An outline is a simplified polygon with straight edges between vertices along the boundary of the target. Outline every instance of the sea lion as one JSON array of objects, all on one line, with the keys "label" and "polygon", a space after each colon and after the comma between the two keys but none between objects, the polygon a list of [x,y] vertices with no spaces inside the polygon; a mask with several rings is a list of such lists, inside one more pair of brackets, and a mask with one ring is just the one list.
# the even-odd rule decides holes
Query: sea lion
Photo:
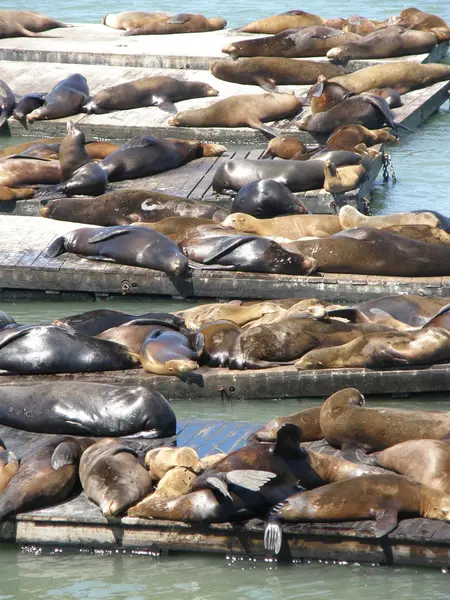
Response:
[{"label": "sea lion", "polygon": [[0,201],[5,201],[26,199],[31,198],[35,195],[37,189],[31,188],[13,188],[5,186],[0,186]]},{"label": "sea lion", "polygon": [[216,144],[211,144],[200,142],[196,140],[180,140],[171,138],[159,139],[149,136],[136,136],[124,144],[116,151],[108,156],[99,163],[107,174],[109,181],[120,181],[124,179],[132,179],[149,176],[160,172],[176,168],[197,158],[208,156],[218,156],[226,151],[226,147]]},{"label": "sea lion", "polygon": [[338,149],[353,150],[358,144],[363,143],[369,147],[377,144],[388,143],[398,143],[398,138],[390,133],[391,128],[389,127],[379,129],[371,130],[359,124],[355,123],[341,126],[334,130],[328,138],[326,142],[327,147],[334,150]]},{"label": "sea lion", "polygon": [[345,23],[342,27],[342,31],[347,32],[355,33],[360,35],[365,36],[374,31],[388,26],[388,21],[378,21],[370,19],[357,15],[353,15],[347,19]]},{"label": "sea lion", "polygon": [[176,325],[168,323],[158,319],[138,318],[127,322],[119,326],[108,329],[100,333],[96,336],[100,339],[110,340],[125,346],[133,353],[139,354],[143,343],[148,335],[157,329],[163,331],[175,331],[180,332],[180,327]]},{"label": "sea lion", "polygon": [[46,93],[28,93],[20,98],[15,105],[12,115],[15,119],[22,123],[25,127],[27,120],[27,115],[38,108],[44,105]]},{"label": "sea lion", "polygon": [[435,32],[406,30],[401,27],[390,26],[371,33],[354,42],[347,42],[343,44],[338,44],[327,51],[326,56],[331,62],[339,64],[345,64],[350,60],[366,58],[387,58],[415,54],[419,54],[429,52],[437,43],[450,39],[450,33],[447,35],[443,33],[439,35]]},{"label": "sea lion", "polygon": [[348,479],[327,485],[318,489],[296,494],[275,506],[270,512],[264,538],[265,548],[278,554],[281,550],[282,534],[281,522],[318,521],[335,521],[375,519],[374,538],[382,537],[397,527],[399,513],[446,521],[450,521],[450,498],[444,493],[396,474],[377,474]]},{"label": "sea lion", "polygon": [[199,471],[199,457],[197,453],[193,448],[187,447],[181,447],[177,448],[169,447],[160,447],[149,450],[145,456],[145,465],[149,470],[153,480],[161,480],[168,472],[174,468],[180,467],[187,468],[195,472]]},{"label": "sea lion", "polygon": [[89,447],[83,454],[80,461],[79,470],[80,480],[87,497],[99,506],[104,517],[111,518],[126,511],[129,507],[138,502],[148,494],[152,486],[152,480],[150,474],[140,463],[136,451],[124,445],[118,440],[106,438],[97,442]]},{"label": "sea lion", "polygon": [[67,325],[77,331],[91,336],[95,336],[107,330],[137,319],[155,319],[180,328],[184,324],[183,319],[173,314],[156,312],[136,315],[114,310],[104,309],[98,309],[90,311],[84,312],[66,317],[60,318],[52,324]]},{"label": "sea lion", "polygon": [[291,214],[306,214],[309,212],[299,197],[295,196],[286,186],[279,182],[269,179],[261,179],[261,180],[248,183],[241,188],[233,199],[231,206],[231,213],[244,213],[259,219],[266,219]]},{"label": "sea lion", "polygon": [[154,230],[167,236],[171,239],[175,241],[184,237],[187,231],[193,228],[197,228],[201,226],[206,225],[213,227],[216,223],[211,219],[207,219],[192,217],[168,217],[159,221],[151,222],[135,222],[134,226],[146,227]]},{"label": "sea lion", "polygon": [[172,114],[177,112],[174,102],[195,98],[217,96],[219,92],[206,83],[195,81],[189,81],[163,76],[148,76],[105,88],[93,96],[81,109],[89,114],[102,114],[109,111],[130,109],[149,106],[156,106]]},{"label": "sea lion", "polygon": [[[6,82],[0,79],[0,129],[12,113],[16,103],[15,99],[15,95]],[[0,22],[0,28],[1,26],[1,20]]]},{"label": "sea lion", "polygon": [[300,28],[324,24],[324,19],[319,16],[299,10],[295,10],[282,13],[252,22],[242,27],[238,28],[238,31],[249,33],[254,33],[277,34],[287,29]]},{"label": "sea lion", "polygon": [[[263,159],[275,156],[287,160],[303,160],[308,158],[309,149],[307,147],[299,138],[292,136],[277,136],[269,141],[264,154],[260,157]],[[242,213],[246,211],[238,211]]]},{"label": "sea lion", "polygon": [[447,32],[450,28],[446,21],[437,15],[424,12],[416,8],[411,7],[401,11],[398,16],[390,17],[390,21],[394,24],[403,27],[414,30],[427,31],[433,30],[435,28],[441,28]]},{"label": "sea lion", "polygon": [[354,93],[347,89],[342,85],[336,82],[331,82],[323,75],[319,75],[317,82],[312,86],[308,92],[308,96],[311,100],[311,111],[313,114],[326,111],[332,108],[348,97],[354,96]]},{"label": "sea lion", "polygon": [[[30,156],[40,158],[59,159],[60,143],[36,143],[23,150],[16,156]],[[84,148],[90,158],[95,160],[99,160],[105,158],[110,154],[118,149],[119,146],[110,142],[103,141],[101,142],[89,141],[85,143]]]},{"label": "sea lion", "polygon": [[248,439],[248,443],[259,442],[275,442],[279,429],[287,423],[291,423],[302,429],[302,442],[318,440],[324,437],[320,427],[320,414],[321,406],[302,410],[286,417],[280,417],[271,421],[261,428],[252,433]]},{"label": "sea lion", "polygon": [[186,276],[189,266],[189,262],[179,249],[177,245],[164,235],[150,229],[125,225],[105,228],[83,228],[77,229],[55,239],[45,251],[45,255],[51,258],[66,252],[74,253],[95,260],[112,260],[113,262],[163,271],[169,276]]},{"label": "sea lion", "polygon": [[188,468],[176,466],[167,471],[157,484],[156,489],[151,495],[144,499],[145,504],[147,507],[155,502],[158,502],[162,499],[171,499],[185,495],[191,491],[192,485],[196,477],[195,473]]},{"label": "sea lion", "polygon": [[275,121],[292,117],[298,113],[302,106],[302,102],[293,94],[284,94],[263,93],[259,94],[240,94],[217,101],[203,108],[188,110],[178,113],[167,121],[170,126],[221,127],[240,127],[247,126],[258,130],[271,136],[278,135],[278,131],[263,124],[262,121]]},{"label": "sea lion", "polygon": [[250,215],[241,213],[234,213],[227,217],[222,223],[225,226],[232,227],[238,231],[242,231],[265,236],[278,236],[296,240],[303,237],[327,237],[340,231],[341,227],[339,217],[334,215],[294,215],[271,218],[258,219]]},{"label": "sea lion", "polygon": [[387,368],[402,368],[414,365],[428,365],[450,360],[450,331],[439,327],[431,327],[417,331],[388,331],[364,335],[360,338],[344,344],[338,348],[330,348],[314,350],[303,356],[294,366],[299,370],[342,368],[368,368],[381,370]]},{"label": "sea lion", "polygon": [[0,311],[0,330],[4,329],[10,326],[16,326],[17,324],[13,317],[7,313],[3,311]]},{"label": "sea lion", "polygon": [[360,227],[370,227],[378,229],[383,229],[394,226],[420,225],[424,225],[436,228],[440,228],[440,219],[431,212],[424,211],[419,213],[415,212],[392,213],[387,215],[366,216],[361,213],[355,208],[349,205],[345,205],[340,209],[338,217],[343,230]]},{"label": "sea lion", "polygon": [[0,186],[9,187],[19,187],[28,185],[49,184],[59,183],[60,179],[60,166],[59,161],[55,160],[40,159],[31,157],[11,156],[0,160]]},{"label": "sea lion", "polygon": [[18,154],[29,148],[38,144],[51,144],[58,143],[58,144],[62,141],[63,137],[56,137],[54,138],[47,138],[33,139],[30,141],[15,145],[11,146],[7,146],[4,148],[0,149],[0,157],[1,159]]},{"label": "sea lion", "polygon": [[[229,369],[251,369],[272,368],[296,359],[304,355],[308,356],[312,348],[320,348],[324,346],[331,351],[335,346],[339,348],[343,345],[372,331],[387,331],[388,327],[369,324],[354,325],[331,319],[296,318],[294,315],[278,323],[252,327],[244,331],[237,340],[230,354]],[[373,332],[373,336],[378,334]]]},{"label": "sea lion", "polygon": [[76,73],[69,76],[57,83],[45,97],[44,104],[27,115],[27,122],[32,123],[37,120],[55,119],[69,116],[76,115],[87,100],[89,96],[89,88],[86,79],[83,75]]},{"label": "sea lion", "polygon": [[189,341],[182,333],[163,331],[159,329],[154,331],[146,337],[140,351],[140,360],[143,367],[147,372],[162,375],[172,375],[181,376],[198,368],[198,359],[199,353],[193,350]]},{"label": "sea lion", "polygon": [[360,40],[361,36],[351,33],[345,33],[340,30],[329,27],[319,25],[295,29],[289,29],[275,35],[234,42],[223,48],[222,52],[229,54],[233,58],[259,56],[268,56],[292,58],[321,56],[325,56],[328,50],[345,43]]},{"label": "sea lion", "polygon": [[406,61],[394,61],[364,68],[357,71],[333,78],[331,80],[340,84],[357,94],[368,91],[374,87],[381,88],[392,88],[403,94],[409,91],[423,87],[428,87],[440,81],[444,81],[450,79],[450,65],[438,63],[428,63],[424,64]]},{"label": "sea lion", "polygon": [[138,363],[138,357],[130,353],[126,347],[108,341],[96,339],[67,328],[50,325],[33,325],[17,327],[0,331],[0,369],[12,374],[68,373],[75,372],[113,370],[130,368]]},{"label": "sea lion", "polygon": [[37,12],[32,11],[10,10],[1,10],[0,11],[0,38],[19,37],[43,37],[36,34],[50,29],[71,27],[71,25],[58,21]]},{"label": "sea lion", "polygon": [[[328,63],[322,63],[307,60],[297,61],[293,59],[280,57],[254,57],[252,58],[244,58],[236,61],[224,60],[217,61],[211,66],[210,71],[216,77],[223,80],[246,85],[257,85],[269,92],[277,91],[277,85],[312,85],[321,74],[328,78],[346,74],[342,67]],[[339,73],[333,70],[340,69]]]},{"label": "sea lion", "polygon": [[15,454],[11,451],[8,451],[3,441],[0,439],[0,493],[6,488],[8,484],[18,471],[19,467],[19,460]]},{"label": "sea lion", "polygon": [[216,203],[207,203],[150,190],[119,189],[97,197],[93,203],[91,199],[75,199],[53,200],[40,209],[41,216],[58,220],[69,221],[107,226],[132,224],[138,221],[151,222],[174,216],[202,218],[206,218],[221,221],[227,216],[228,211],[218,207]]},{"label": "sea lion", "polygon": [[445,330],[450,331],[450,304],[448,304],[445,306],[433,316],[422,326],[423,328],[436,327],[444,328]]},{"label": "sea lion", "polygon": [[263,301],[244,305],[239,301],[233,301],[226,303],[222,303],[204,304],[187,309],[181,312],[187,328],[191,330],[196,330],[214,321],[224,320],[231,321],[237,325],[241,326],[266,314],[270,313],[277,312],[279,308],[275,302],[267,301]]},{"label": "sea lion", "polygon": [[242,329],[232,321],[224,320],[216,320],[201,326],[196,332],[196,334],[202,334],[204,342],[204,348],[203,353],[200,358],[200,364],[212,367],[227,367],[229,362],[230,353],[237,339],[242,332]]},{"label": "sea lion", "polygon": [[209,468],[214,465],[220,460],[221,460],[226,457],[226,453],[216,453],[218,454],[209,455],[200,459],[198,466],[199,472],[202,472],[208,468]]},{"label": "sea lion", "polygon": [[333,394],[322,405],[320,416],[320,424],[322,432],[330,445],[337,448],[347,448],[358,447],[367,452],[381,450],[409,440],[428,439],[440,439],[450,431],[450,413],[438,411],[418,411],[389,408],[366,408],[364,396],[355,388],[347,388]]},{"label": "sea lion", "polygon": [[80,195],[99,196],[105,193],[108,181],[105,170],[91,159],[85,148],[85,135],[70,119],[67,123],[67,134],[61,142],[59,152],[59,158],[61,170],[61,184],[56,189],[68,196]]},{"label": "sea lion", "polygon": [[[213,190],[218,193],[227,193],[231,190],[239,191],[247,183],[264,179],[271,179],[283,184],[293,192],[306,191],[312,189],[319,189],[323,187],[324,178],[323,163],[325,156],[321,156],[316,159],[311,159],[307,161],[289,160],[284,161],[272,160],[232,159],[220,165],[215,172],[213,179]],[[362,156],[355,152],[341,151],[333,151],[327,158],[337,166],[342,166],[352,164],[359,164]]]},{"label": "sea lion", "polygon": [[40,433],[91,436],[156,438],[174,435],[176,428],[176,417],[170,405],[161,394],[144,385],[113,385],[101,383],[85,383],[77,381],[62,381],[60,382],[41,383],[29,386],[0,386],[2,401],[0,408],[0,424],[18,429]]},{"label": "sea lion", "polygon": [[315,259],[285,250],[281,245],[267,238],[244,234],[240,235],[218,236],[211,238],[201,238],[185,240],[179,243],[184,254],[197,263],[202,263],[204,269],[222,270],[224,266],[227,270],[235,270],[247,272],[272,273],[299,275],[311,274],[317,268]]},{"label": "sea lion", "polygon": [[42,444],[33,452],[22,459],[19,470],[0,495],[0,521],[10,514],[60,503],[70,495],[78,476],[78,466],[80,458],[83,452],[94,441],[87,438],[77,439],[70,437],[56,437]]},{"label": "sea lion", "polygon": [[355,165],[336,168],[334,164],[330,161],[325,161],[324,166],[324,189],[328,192],[334,194],[343,193],[354,189],[360,186],[363,180],[367,177],[367,173],[363,165]]},{"label": "sea lion", "polygon": [[[199,14],[193,14],[181,13],[177,14],[157,13],[125,13],[115,15],[109,14],[102,18],[102,23],[110,27],[125,29],[125,36],[138,35],[163,34],[184,33],[190,33],[219,30],[224,28],[227,24],[226,20],[220,17],[215,17],[209,18]],[[134,26],[130,25],[132,21]],[[120,23],[120,27],[116,26]]]},{"label": "sea lion", "polygon": [[398,91],[388,87],[384,88],[372,88],[366,92],[371,94],[380,96],[384,98],[388,104],[390,108],[398,108],[404,105],[399,92]]}]

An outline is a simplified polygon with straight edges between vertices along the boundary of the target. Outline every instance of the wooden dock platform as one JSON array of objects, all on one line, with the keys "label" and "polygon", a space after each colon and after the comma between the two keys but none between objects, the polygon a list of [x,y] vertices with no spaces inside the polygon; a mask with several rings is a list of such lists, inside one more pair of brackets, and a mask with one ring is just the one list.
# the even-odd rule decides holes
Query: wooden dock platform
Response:
[{"label": "wooden dock platform", "polygon": [[84,259],[72,254],[65,253],[53,259],[48,259],[43,256],[44,251],[55,237],[84,225],[35,217],[21,217],[2,215],[0,221],[0,298],[10,295],[10,290],[21,291],[24,297],[32,297],[34,292],[52,294],[79,293],[102,297],[114,294],[124,295],[165,296],[192,298],[256,299],[297,297],[302,298],[317,298],[343,302],[357,302],[386,294],[386,289],[392,294],[406,293],[450,298],[450,276],[428,277],[401,277],[326,273],[301,276],[202,270],[194,270],[191,277],[175,285],[164,273],[142,268]]},{"label": "wooden dock platform", "polygon": [[[223,144],[256,145],[265,145],[267,141],[261,132],[248,127],[227,128],[223,127],[172,127],[166,124],[170,115],[157,107],[146,107],[123,111],[116,111],[101,115],[80,114],[69,117],[34,122],[26,129],[12,117],[8,120],[9,134],[14,135],[29,135],[41,138],[65,135],[67,119],[71,119],[84,131],[88,138],[126,140],[137,135],[149,135],[215,141]],[[186,100],[176,104],[179,111],[205,107],[218,100],[235,95],[265,93],[259,86],[242,85],[223,81],[216,78],[208,71],[194,70],[173,70],[87,65],[80,68],[68,63],[34,63],[32,72],[28,62],[2,61],[2,76],[17,96],[32,92],[47,92],[60,80],[77,71],[81,72],[87,79],[92,95],[108,86],[118,84],[148,75],[166,75],[206,82],[220,91],[219,97]],[[393,110],[396,120],[410,128],[416,128],[447,100],[450,81],[446,81],[402,95],[404,106]],[[325,140],[327,136],[315,136],[296,127],[297,117],[270,123],[284,134],[295,135],[305,143],[312,144]],[[299,98],[306,100],[306,95],[311,86],[280,86],[280,89],[293,89]],[[304,116],[310,111],[306,105],[300,114]],[[40,71],[39,79],[34,75]]]},{"label": "wooden dock platform", "polygon": [[[96,504],[91,503],[82,492],[62,504],[9,517],[0,524],[0,540],[4,542],[45,546],[136,551],[158,554],[176,552],[208,552],[230,556],[243,556],[255,558],[268,557],[263,545],[264,523],[256,518],[246,522],[230,524],[194,525],[178,522],[140,519],[128,517],[105,520]],[[385,537],[378,539],[373,537],[373,521],[335,523],[303,523],[284,527],[283,544],[279,560],[314,559],[365,562],[393,565],[406,565],[448,567],[450,563],[450,524],[430,519],[415,518],[401,520],[397,528]],[[179,424],[178,445],[189,445],[195,448],[201,456],[223,450],[229,451],[245,444],[246,438],[259,425],[247,423],[228,423],[217,421],[184,421]],[[42,439],[41,435],[0,427],[0,434],[7,446],[21,456],[27,453]],[[316,451],[334,454],[340,454],[322,441],[307,444]]]},{"label": "wooden dock platform", "polygon": [[[217,59],[228,57],[221,50],[226,45],[238,40],[256,38],[262,35],[244,33],[228,28],[217,31],[199,33],[137,36],[124,36],[123,31],[115,30],[100,24],[73,24],[72,28],[51,30],[39,38],[10,38],[0,40],[0,60],[5,61],[13,60],[31,62],[57,62],[78,64],[157,68],[208,69]],[[429,53],[400,58],[419,62],[437,62],[446,56],[448,45],[444,43],[437,46]],[[355,70],[373,64],[388,62],[393,59],[368,59],[349,62],[349,70]],[[328,61],[325,57],[317,60]]]}]

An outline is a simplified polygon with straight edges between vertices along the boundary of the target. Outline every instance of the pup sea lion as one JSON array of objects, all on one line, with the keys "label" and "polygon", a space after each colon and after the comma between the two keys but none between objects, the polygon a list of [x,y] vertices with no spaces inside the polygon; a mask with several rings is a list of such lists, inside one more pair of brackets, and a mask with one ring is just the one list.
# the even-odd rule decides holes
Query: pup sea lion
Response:
[{"label": "pup sea lion", "polygon": [[168,471],[178,467],[183,467],[195,471],[199,471],[199,457],[197,453],[193,448],[187,447],[174,448],[172,447],[162,447],[149,450],[145,456],[145,465],[149,470],[153,480],[160,480],[166,475]]},{"label": "pup sea lion", "polygon": [[216,320],[203,325],[196,332],[196,334],[201,334],[204,341],[204,348],[203,353],[200,358],[200,364],[212,367],[224,367],[228,366],[231,349],[242,332],[242,329],[232,321],[222,320]]},{"label": "pup sea lion", "polygon": [[296,196],[283,184],[270,179],[261,179],[261,180],[248,183],[241,188],[233,199],[231,206],[231,213],[244,213],[259,219],[264,219],[276,217],[289,214],[305,214],[309,212],[301,200]]},{"label": "pup sea lion", "polygon": [[309,151],[306,145],[299,139],[293,136],[277,136],[269,141],[265,153],[260,157],[263,159],[274,156],[277,156],[286,160],[304,160],[309,157],[308,155]]},{"label": "pup sea lion", "polygon": [[0,160],[0,186],[9,187],[19,187],[28,185],[49,184],[59,183],[61,174],[59,161],[55,160],[40,159],[31,157],[17,157],[11,156]]},{"label": "pup sea lion", "polygon": [[149,190],[119,189],[97,197],[93,203],[91,199],[75,199],[53,200],[40,209],[41,216],[58,220],[95,224],[104,226],[125,225],[140,221],[151,222],[174,216],[205,218],[221,221],[227,216],[228,211],[218,208],[217,203],[209,203],[166,194]]},{"label": "pup sea lion", "polygon": [[44,104],[27,115],[27,122],[32,123],[37,120],[43,120],[61,118],[77,114],[89,96],[89,88],[86,79],[83,75],[77,73],[71,75],[57,83],[45,97]]},{"label": "pup sea lion", "polygon": [[78,464],[83,451],[94,442],[89,439],[77,439],[70,437],[57,437],[42,444],[33,452],[21,460],[20,469],[0,495],[0,521],[10,514],[59,503],[69,496],[78,477]]},{"label": "pup sea lion", "polygon": [[304,237],[327,237],[342,230],[338,216],[332,215],[307,215],[285,216],[270,218],[258,219],[250,215],[241,213],[233,213],[222,222],[223,226],[228,226],[240,231],[266,236],[276,236],[288,238],[294,240]]},{"label": "pup sea lion", "polygon": [[293,94],[282,94],[265,93],[261,94],[240,94],[217,101],[204,108],[183,111],[168,120],[168,124],[172,126],[217,127],[239,127],[246,126],[254,128],[271,136],[278,135],[278,131],[263,124],[262,121],[273,121],[292,117],[298,113],[302,105],[301,101]]},{"label": "pup sea lion", "polygon": [[180,376],[190,372],[198,368],[198,353],[192,349],[191,345],[188,339],[180,333],[156,330],[149,334],[142,345],[140,352],[140,360],[143,367],[147,372],[163,375],[173,375]]},{"label": "pup sea lion", "polygon": [[414,212],[392,213],[387,215],[373,216],[366,216],[361,213],[355,208],[349,205],[345,205],[340,209],[338,217],[343,230],[360,227],[370,227],[380,229],[400,225],[425,225],[437,228],[440,227],[440,219],[431,212],[426,211],[418,213]]},{"label": "pup sea lion", "polygon": [[239,31],[250,33],[254,33],[277,34],[287,29],[296,28],[300,28],[324,24],[324,19],[319,16],[299,10],[295,10],[282,13],[252,22],[242,27],[238,28]]},{"label": "pup sea lion", "polygon": [[97,93],[83,106],[83,110],[89,114],[100,114],[113,110],[123,110],[149,106],[157,106],[163,110],[173,113],[177,112],[174,102],[195,98],[218,96],[218,91],[206,83],[195,81],[186,81],[164,76],[149,76],[106,88]]},{"label": "pup sea lion", "polygon": [[[138,35],[160,34],[183,33],[189,33],[218,30],[224,28],[227,23],[223,18],[217,17],[208,18],[200,14],[191,14],[181,13],[177,14],[153,13],[134,13],[120,13],[116,15],[107,15],[103,18],[102,23],[108,26],[122,29],[126,28],[125,36]],[[131,29],[129,24],[125,27],[116,27],[118,21],[124,23],[126,19],[130,20],[130,16],[135,25]],[[110,24],[114,21],[114,25]]]},{"label": "pup sea lion", "polygon": [[[16,103],[15,99],[15,95],[6,82],[0,79],[0,128],[2,127],[8,118],[13,112]],[[1,27],[1,21],[0,24]]]},{"label": "pup sea lion", "polygon": [[378,144],[394,142],[398,144],[398,138],[390,133],[391,129],[390,127],[379,129],[371,130],[359,124],[354,123],[352,124],[344,125],[337,128],[333,132],[328,138],[326,142],[326,146],[331,149],[340,149],[353,150],[358,144],[363,143],[369,147]]},{"label": "pup sea lion", "polygon": [[42,383],[30,386],[0,386],[2,401],[0,408],[0,421],[2,425],[39,433],[118,437],[142,437],[146,438],[165,437],[174,435],[176,427],[175,415],[169,403],[159,393],[144,385],[112,385],[100,383],[62,382]]},{"label": "pup sea lion", "polygon": [[100,339],[106,339],[124,345],[133,353],[139,354],[143,343],[148,335],[157,329],[163,331],[180,331],[180,326],[165,322],[158,319],[138,318],[127,322],[119,326],[108,329],[100,333],[96,336]]},{"label": "pup sea lion", "polygon": [[248,439],[248,443],[257,442],[276,442],[277,433],[282,426],[287,423],[291,423],[302,429],[302,442],[318,440],[324,437],[320,427],[320,419],[319,421],[321,406],[303,410],[286,417],[280,417],[271,421],[261,428],[252,433]]},{"label": "pup sea lion", "polygon": [[360,40],[361,36],[351,33],[345,33],[340,30],[329,27],[319,25],[306,27],[299,29],[291,29],[285,30],[275,35],[234,42],[223,48],[222,52],[229,54],[233,58],[259,56],[270,56],[292,58],[304,57],[325,56],[328,50],[348,42]]},{"label": "pup sea lion", "polygon": [[397,527],[399,513],[446,521],[450,521],[450,498],[444,493],[417,482],[410,481],[402,476],[394,474],[381,475],[377,474],[349,479],[326,485],[318,489],[297,494],[280,503],[271,510],[265,533],[264,542],[266,549],[279,553],[281,548],[282,534],[281,522],[318,521],[337,521],[369,519],[375,519],[374,538],[382,537]]},{"label": "pup sea lion", "polygon": [[58,21],[37,12],[31,11],[9,10],[0,10],[0,38],[19,37],[42,37],[35,34],[51,29],[56,28],[72,27],[71,25]]},{"label": "pup sea lion", "polygon": [[367,173],[363,165],[346,166],[338,168],[330,161],[325,161],[324,166],[324,190],[333,194],[337,194],[352,190],[361,185],[361,182],[367,177]]},{"label": "pup sea lion", "polygon": [[[277,91],[277,85],[311,85],[316,82],[320,74],[328,78],[334,77],[345,74],[343,68],[329,63],[320,63],[316,61],[297,61],[289,58],[277,57],[253,58],[245,58],[236,61],[220,60],[214,63],[209,70],[216,77],[223,80],[246,85],[257,85],[269,92]],[[339,73],[333,70],[340,69]]]},{"label": "pup sea lion", "polygon": [[55,373],[112,370],[131,368],[138,362],[138,357],[132,354],[123,346],[104,340],[100,340],[77,332],[66,327],[59,327],[51,325],[32,325],[0,330],[0,369],[13,374],[26,374]]},{"label": "pup sea lion", "polygon": [[26,126],[27,116],[30,113],[43,105],[45,100],[46,93],[30,93],[21,97],[21,98],[15,105],[12,115],[14,118]]},{"label": "pup sea lion", "polygon": [[150,229],[125,225],[103,228],[81,228],[67,233],[63,236],[57,237],[46,250],[46,257],[55,257],[65,252],[69,252],[81,255],[94,260],[111,260],[120,264],[125,264],[163,271],[170,276],[182,276],[186,274],[189,267],[189,261],[181,252],[175,243],[162,234]]},{"label": "pup sea lion", "polygon": [[80,480],[87,497],[98,505],[106,518],[110,518],[124,512],[131,506],[136,503],[148,494],[152,485],[151,477],[148,471],[140,464],[137,453],[117,440],[106,438],[94,444],[84,452],[81,458],[79,468]]},{"label": "pup sea lion", "polygon": [[196,140],[179,140],[171,138],[159,139],[149,136],[136,136],[121,146],[117,151],[112,153],[99,163],[107,174],[109,181],[119,181],[125,179],[133,179],[147,176],[164,171],[176,168],[197,158],[208,156],[218,156],[226,151],[226,147],[216,144],[211,144],[200,142]]}]

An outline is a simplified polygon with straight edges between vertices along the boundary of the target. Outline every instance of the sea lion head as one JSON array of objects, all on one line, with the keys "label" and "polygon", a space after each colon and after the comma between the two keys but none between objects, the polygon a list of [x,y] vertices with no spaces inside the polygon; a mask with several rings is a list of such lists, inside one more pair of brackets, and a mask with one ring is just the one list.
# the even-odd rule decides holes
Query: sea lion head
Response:
[{"label": "sea lion head", "polygon": [[42,112],[42,108],[37,108],[27,115],[26,119],[28,123],[32,123],[39,118]]},{"label": "sea lion head", "polygon": [[296,125],[299,129],[303,130],[307,130],[310,122],[313,118],[315,116],[311,113],[307,115],[296,121]]},{"label": "sea lion head", "polygon": [[222,227],[228,227],[238,230],[236,231],[251,232],[252,230],[252,222],[257,220],[250,215],[243,213],[233,213],[226,218],[221,224]]},{"label": "sea lion head", "polygon": [[326,402],[330,409],[332,413],[338,412],[351,406],[356,406],[361,407],[365,405],[365,399],[363,395],[355,388],[346,388],[339,391],[334,394],[327,399]]},{"label": "sea lion head", "polygon": [[176,359],[170,360],[165,363],[165,367],[168,373],[172,375],[183,375],[192,372],[198,368],[198,364],[194,361],[190,360],[186,358]]},{"label": "sea lion head", "polygon": [[212,157],[219,156],[228,150],[225,146],[218,144],[201,142],[201,146],[203,150],[203,156],[206,157]]},{"label": "sea lion head", "polygon": [[168,262],[165,270],[168,275],[177,276],[182,276],[186,274],[189,267],[189,263],[188,258],[181,254],[182,253],[177,253],[172,256]]},{"label": "sea lion head", "polygon": [[284,159],[291,159],[295,156],[305,154],[308,150],[307,148],[300,139],[294,136],[285,136],[278,136],[269,141],[268,145],[264,154],[261,158],[263,159],[272,156],[277,156]]},{"label": "sea lion head", "polygon": [[84,133],[70,120],[67,121],[66,131],[66,135],[75,136],[73,137],[79,136],[79,137],[83,136],[84,139]]},{"label": "sea lion head", "polygon": [[214,97],[219,95],[219,91],[214,88],[208,84],[205,83],[201,86],[204,91],[204,95],[208,97]]},{"label": "sea lion head", "polygon": [[104,15],[101,21],[101,24],[108,26],[111,26],[109,25],[108,25],[108,21],[110,21],[110,17],[114,17],[115,15],[109,13],[105,15]]},{"label": "sea lion head", "polygon": [[216,29],[221,29],[225,28],[227,24],[226,20],[220,17],[213,17],[208,19],[210,25]]},{"label": "sea lion head", "polygon": [[438,494],[440,495],[435,498],[431,497],[425,499],[425,503],[424,512],[423,516],[427,518],[442,520],[446,521],[450,521],[450,497]]},{"label": "sea lion head", "polygon": [[231,58],[235,60],[239,57],[239,53],[238,50],[234,44],[229,45],[222,48],[222,52],[225,53],[229,54]]},{"label": "sea lion head", "polygon": [[350,54],[346,46],[341,46],[330,49],[327,53],[326,56],[332,63],[345,65],[350,59]]}]

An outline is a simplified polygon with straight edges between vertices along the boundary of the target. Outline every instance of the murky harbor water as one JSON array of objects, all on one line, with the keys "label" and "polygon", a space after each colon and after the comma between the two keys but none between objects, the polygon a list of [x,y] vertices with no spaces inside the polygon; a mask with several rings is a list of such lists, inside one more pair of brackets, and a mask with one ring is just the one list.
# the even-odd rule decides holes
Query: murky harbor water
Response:
[{"label": "murky harbor water", "polygon": [[[309,563],[286,566],[262,561],[234,560],[220,557],[176,555],[157,557],[117,553],[96,553],[47,550],[0,545],[0,600],[37,598],[47,600],[63,598],[68,600],[103,599],[114,600],[181,599],[192,600],[223,600],[231,598],[247,600],[285,600],[301,598],[305,600],[355,600],[363,597],[372,600],[398,599],[407,600],[442,600],[450,598],[448,574],[438,569],[382,567]],[[377,213],[428,208],[450,214],[448,195],[450,187],[450,116],[446,102],[439,112],[428,120],[415,133],[403,137],[401,146],[390,148],[398,181],[397,185],[378,183],[371,208]],[[205,0],[191,0],[183,5],[170,0],[162,0],[156,4],[140,3],[134,0],[124,5],[110,0],[100,3],[93,0],[80,0],[73,2],[42,0],[38,6],[23,0],[17,0],[1,7],[36,10],[69,22],[99,22],[105,13],[126,10],[166,10],[172,12],[186,11],[225,16],[232,28],[277,12],[299,8],[329,17],[357,14],[378,18],[397,13],[409,5],[403,0],[383,0],[369,5],[358,0],[348,0],[344,5],[328,0],[299,5],[285,0],[274,7],[273,3],[250,0],[239,3],[234,0],[212,3]],[[175,408],[179,417],[264,421],[318,404],[318,399],[260,401],[255,400],[207,403],[193,399],[176,403]],[[174,301],[134,301],[130,299],[114,299],[106,302],[7,302],[1,308],[11,313],[19,322],[40,322],[99,307],[105,307],[141,313],[151,310],[176,310],[186,304]],[[401,400],[402,406],[443,410],[448,409],[448,400],[444,394]],[[450,3],[446,0],[422,0],[418,5],[422,10],[437,13],[450,22]],[[22,140],[1,137],[0,146],[18,143]],[[393,405],[393,400],[370,399],[371,404]]]}]

